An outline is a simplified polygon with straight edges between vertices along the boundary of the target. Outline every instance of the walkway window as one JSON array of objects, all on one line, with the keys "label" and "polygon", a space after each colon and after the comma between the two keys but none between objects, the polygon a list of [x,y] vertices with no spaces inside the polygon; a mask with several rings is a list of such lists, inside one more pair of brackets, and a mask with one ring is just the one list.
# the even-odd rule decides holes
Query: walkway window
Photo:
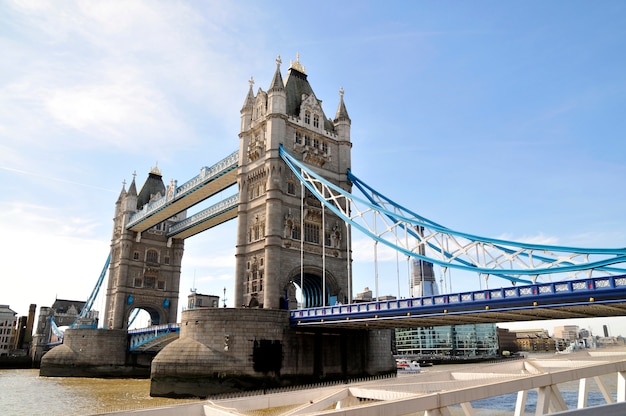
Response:
[{"label": "walkway window", "polygon": [[295,143],[298,144],[302,144],[302,134],[300,132],[296,132],[295,135]]}]

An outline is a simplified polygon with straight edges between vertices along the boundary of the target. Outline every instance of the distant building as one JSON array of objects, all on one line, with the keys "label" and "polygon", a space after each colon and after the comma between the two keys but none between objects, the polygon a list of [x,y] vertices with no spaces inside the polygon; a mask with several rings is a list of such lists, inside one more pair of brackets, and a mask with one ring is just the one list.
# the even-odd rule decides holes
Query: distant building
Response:
[{"label": "distant building", "polygon": [[569,341],[576,341],[579,337],[579,327],[576,325],[565,325],[563,326],[555,326],[554,329],[553,337],[557,339],[561,339]]},{"label": "distant building", "polygon": [[15,328],[14,350],[25,351],[27,352],[30,348],[32,340],[32,336],[34,321],[35,319],[36,305],[32,303],[29,307],[29,312],[27,316],[20,316],[17,321],[17,324]]},{"label": "distant building", "polygon": [[422,355],[456,357],[483,357],[496,356],[499,350],[496,324],[466,324],[462,325],[403,329],[396,329],[396,355]]},{"label": "distant building", "polygon": [[[414,258],[412,260],[411,286],[410,291],[412,297],[419,297],[434,296],[439,294],[435,277],[433,263]],[[423,245],[417,248],[417,253],[423,256],[425,255],[425,249]],[[423,227],[416,227],[416,231],[421,235],[423,234]]]},{"label": "distant building", "polygon": [[54,334],[50,319],[53,318],[56,326],[61,327],[72,325],[76,320],[79,313],[87,302],[57,299],[51,307],[41,307],[37,323],[36,333],[33,337],[30,354],[34,363],[39,363],[43,354],[51,348],[51,344],[61,341],[59,337]]},{"label": "distant building", "polygon": [[547,330],[543,329],[525,329],[521,330],[512,330],[516,335],[516,341],[520,351],[535,352],[552,352],[557,350],[557,344],[554,338],[550,337]]},{"label": "distant building", "polygon": [[517,338],[516,333],[506,328],[497,328],[497,334],[500,353],[501,354],[505,351],[512,353],[519,352],[519,347],[517,343]]},{"label": "distant building", "polygon": [[219,307],[219,296],[201,294],[194,291],[188,296],[188,302],[187,309],[193,309],[205,307]]},{"label": "distant building", "polygon": [[591,334],[589,330],[584,328],[579,330],[579,338],[585,339],[591,337]]},{"label": "distant building", "polygon": [[17,313],[10,308],[9,305],[0,305],[0,356],[6,356],[14,349],[15,341],[15,328],[17,324]]},{"label": "distant building", "polygon": [[364,291],[359,293],[354,297],[353,301],[356,303],[367,302],[371,302],[373,299],[373,294],[371,290],[367,287],[366,287]]}]

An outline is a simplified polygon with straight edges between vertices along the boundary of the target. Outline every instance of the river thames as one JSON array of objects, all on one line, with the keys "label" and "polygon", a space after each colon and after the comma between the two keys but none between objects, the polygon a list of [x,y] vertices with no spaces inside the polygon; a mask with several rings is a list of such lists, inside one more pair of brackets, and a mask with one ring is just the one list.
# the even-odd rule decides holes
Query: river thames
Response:
[{"label": "river thames", "polygon": [[82,378],[60,378],[40,377],[38,368],[25,370],[0,370],[0,415],[5,416],[37,415],[60,416],[89,415],[110,412],[118,410],[129,410],[192,402],[199,399],[178,399],[154,398],[149,396],[150,384],[150,379],[104,379]]},{"label": "river thames", "polygon": [[[201,399],[180,399],[154,398],[149,395],[150,379],[106,379],[84,378],[40,377],[38,368],[26,370],[0,370],[0,416],[84,416],[119,411],[142,409],[196,402]],[[472,404],[481,409],[480,415],[497,416],[512,415],[517,395],[513,394],[478,401]],[[464,369],[479,368],[489,364],[462,364],[440,365],[423,369],[422,373],[445,371],[447,372]],[[577,383],[571,382],[560,386],[565,401],[571,409],[576,403]],[[599,392],[592,392],[589,396],[589,406],[604,404],[604,400]],[[614,375],[601,377],[610,391],[615,391],[616,379]],[[532,407],[536,400],[536,392],[530,391],[527,403]],[[452,409],[454,415],[461,414],[460,409]]]}]

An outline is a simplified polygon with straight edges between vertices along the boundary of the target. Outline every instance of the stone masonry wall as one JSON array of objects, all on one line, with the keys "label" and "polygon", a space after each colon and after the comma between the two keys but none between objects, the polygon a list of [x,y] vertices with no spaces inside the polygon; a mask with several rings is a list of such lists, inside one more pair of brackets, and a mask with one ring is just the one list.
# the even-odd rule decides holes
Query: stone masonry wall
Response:
[{"label": "stone masonry wall", "polygon": [[66,329],[63,344],[53,348],[42,357],[39,375],[46,376],[104,377],[125,376],[132,372],[130,368],[126,367],[127,341],[127,332],[123,330],[79,329]]},{"label": "stone masonry wall", "polygon": [[326,329],[302,330],[289,327],[289,310],[242,308],[233,309],[199,308],[182,312],[182,317],[180,338],[167,346],[152,360],[151,377],[151,395],[173,397],[191,396],[206,397],[210,395],[241,390],[250,390],[316,382],[332,379],[342,379],[391,373],[395,371],[395,363],[391,354],[391,335],[389,331],[344,330],[336,331]]}]

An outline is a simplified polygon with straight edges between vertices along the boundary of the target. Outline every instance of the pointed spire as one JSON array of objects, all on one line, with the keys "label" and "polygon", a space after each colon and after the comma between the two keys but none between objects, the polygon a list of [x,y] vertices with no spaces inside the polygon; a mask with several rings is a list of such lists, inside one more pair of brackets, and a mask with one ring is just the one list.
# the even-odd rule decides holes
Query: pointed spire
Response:
[{"label": "pointed spire", "polygon": [[284,89],[284,85],[282,77],[280,70],[280,66],[282,62],[280,56],[281,55],[279,55],[276,60],[276,64],[277,66],[269,91],[273,91],[282,90]]},{"label": "pointed spire", "polygon": [[339,93],[340,93],[340,100],[339,104],[335,118],[335,122],[339,121],[340,120],[346,120],[350,121],[350,120],[343,98],[344,94],[344,90],[341,86]]},{"label": "pointed spire", "polygon": [[136,184],[135,183],[136,171],[134,171],[132,176],[133,176],[132,182],[131,183],[127,194],[131,196],[137,196]]},{"label": "pointed spire", "polygon": [[252,76],[249,81],[249,83],[250,87],[242,108],[241,111],[242,112],[245,110],[252,110],[254,106],[254,101],[255,99],[253,91],[254,81]]},{"label": "pointed spire", "polygon": [[117,204],[121,203],[121,200],[125,197],[127,193],[125,188],[126,182],[125,178],[122,183],[123,185],[123,186],[117,201],[116,202]]}]

